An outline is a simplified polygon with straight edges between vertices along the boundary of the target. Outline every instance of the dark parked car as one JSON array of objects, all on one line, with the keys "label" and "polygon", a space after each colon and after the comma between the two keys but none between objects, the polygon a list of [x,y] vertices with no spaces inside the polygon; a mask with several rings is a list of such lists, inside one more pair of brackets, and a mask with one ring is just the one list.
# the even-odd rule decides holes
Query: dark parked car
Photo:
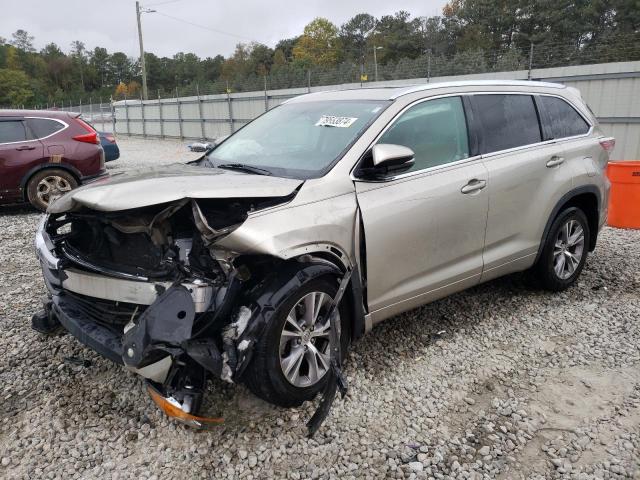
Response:
[{"label": "dark parked car", "polygon": [[104,151],[105,155],[105,162],[107,162],[118,159],[120,156],[119,148],[116,142],[114,134],[107,132],[98,132],[101,145]]},{"label": "dark parked car", "polygon": [[28,202],[40,210],[45,210],[52,201],[81,184],[106,174],[104,165],[105,155],[96,130],[80,118],[78,113],[54,111],[0,110],[0,204]]}]

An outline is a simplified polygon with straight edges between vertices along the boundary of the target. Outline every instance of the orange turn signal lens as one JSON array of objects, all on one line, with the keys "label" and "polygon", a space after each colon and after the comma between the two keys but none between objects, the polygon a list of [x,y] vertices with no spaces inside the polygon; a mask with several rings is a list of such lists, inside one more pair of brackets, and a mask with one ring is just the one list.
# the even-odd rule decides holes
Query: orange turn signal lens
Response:
[{"label": "orange turn signal lens", "polygon": [[199,417],[185,412],[180,408],[172,403],[149,385],[147,388],[152,399],[158,406],[168,417],[173,418],[193,427],[201,428],[205,425],[202,424],[220,424],[224,423],[224,418]]}]

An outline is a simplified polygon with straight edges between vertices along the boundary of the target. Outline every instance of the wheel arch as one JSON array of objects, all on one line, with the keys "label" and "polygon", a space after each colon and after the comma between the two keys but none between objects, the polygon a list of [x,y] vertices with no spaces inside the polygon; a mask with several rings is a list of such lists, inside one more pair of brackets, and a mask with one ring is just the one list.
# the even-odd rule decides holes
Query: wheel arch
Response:
[{"label": "wheel arch", "polygon": [[589,224],[589,251],[593,251],[597,241],[599,221],[599,214],[601,203],[601,197],[600,192],[596,186],[590,185],[585,185],[574,189],[563,195],[552,210],[546,223],[536,257],[536,263],[541,255],[543,249],[548,237],[551,226],[554,221],[561,212],[568,208],[575,207],[583,211]]},{"label": "wheel arch", "polygon": [[[247,327],[239,341],[246,339],[252,340],[258,338],[262,333],[267,320],[290,293],[308,281],[327,275],[333,276],[339,281],[346,272],[346,269],[337,258],[325,252],[313,252],[285,260],[281,258],[269,256],[266,260],[273,263],[274,273],[267,282],[260,282],[255,289],[247,293],[245,300],[258,307],[257,313]],[[356,266],[351,277],[350,283],[344,295],[346,307],[350,314],[351,341],[355,341],[364,334],[364,311],[362,301],[362,291],[359,273]],[[252,353],[249,349],[243,357],[239,358],[236,373],[236,380],[242,377],[244,371],[251,359]]]},{"label": "wheel arch", "polygon": [[70,173],[75,179],[79,186],[81,183],[82,175],[80,171],[74,167],[70,165],[62,163],[51,163],[47,162],[33,167],[25,173],[20,183],[20,193],[23,201],[28,201],[27,194],[27,188],[28,183],[34,175],[43,170],[59,169]]}]

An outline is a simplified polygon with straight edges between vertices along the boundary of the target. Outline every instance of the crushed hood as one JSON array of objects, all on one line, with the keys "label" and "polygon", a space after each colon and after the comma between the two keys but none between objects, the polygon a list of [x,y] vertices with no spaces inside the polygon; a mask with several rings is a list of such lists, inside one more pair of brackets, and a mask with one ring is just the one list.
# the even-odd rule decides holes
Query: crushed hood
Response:
[{"label": "crushed hood", "polygon": [[304,181],[300,180],[270,176],[265,176],[214,168],[206,168],[182,164],[177,164],[161,167],[152,167],[124,173],[116,173],[71,191],[58,199],[47,209],[51,213],[60,213],[86,207],[100,211],[117,211],[137,208],[189,198],[195,199],[232,198],[261,198],[284,197],[293,193]]}]

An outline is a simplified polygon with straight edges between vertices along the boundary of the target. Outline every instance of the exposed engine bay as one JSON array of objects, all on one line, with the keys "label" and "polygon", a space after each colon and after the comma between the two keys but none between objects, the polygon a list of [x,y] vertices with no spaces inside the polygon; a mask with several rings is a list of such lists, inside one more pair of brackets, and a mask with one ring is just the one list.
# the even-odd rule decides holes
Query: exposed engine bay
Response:
[{"label": "exposed engine bay", "polygon": [[[306,255],[284,261],[267,255],[241,254],[219,246],[215,243],[240,226],[250,213],[290,201],[295,194],[285,197],[218,199],[186,199],[126,210],[99,212],[85,206],[45,217],[36,237],[36,248],[50,295],[41,313],[34,315],[33,327],[47,334],[61,325],[81,341],[101,354],[146,378],[152,399],[169,415],[193,426],[220,422],[219,418],[198,417],[208,378],[215,376],[229,382],[238,382],[251,359],[254,344],[260,336],[265,320],[275,308],[274,292],[268,291],[274,277],[291,279],[280,283],[285,290],[289,280],[292,289],[299,284],[295,274],[301,262],[308,264],[310,275],[332,274],[345,279],[348,274],[327,263]],[[327,394],[311,428],[317,429],[328,410],[338,385],[344,393],[346,386],[340,374],[340,349],[337,345],[337,361],[332,350],[332,370],[336,379],[328,382]],[[335,317],[337,302],[327,315]]]}]

